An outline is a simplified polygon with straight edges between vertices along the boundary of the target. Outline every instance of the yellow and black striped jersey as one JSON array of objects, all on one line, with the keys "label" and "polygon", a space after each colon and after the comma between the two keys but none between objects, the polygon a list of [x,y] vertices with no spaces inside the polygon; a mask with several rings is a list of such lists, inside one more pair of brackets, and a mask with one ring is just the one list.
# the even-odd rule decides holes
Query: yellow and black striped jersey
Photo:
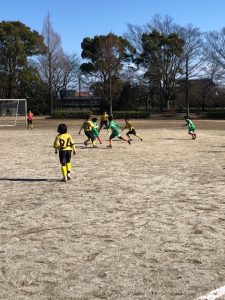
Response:
[{"label": "yellow and black striped jersey", "polygon": [[131,122],[127,121],[126,122],[124,129],[129,129],[127,130],[131,131],[135,128],[134,127]]},{"label": "yellow and black striped jersey", "polygon": [[108,121],[108,118],[109,116],[106,112],[104,115],[103,113],[100,117],[100,121]]},{"label": "yellow and black striped jersey", "polygon": [[85,121],[82,125],[80,129],[81,132],[81,129],[84,129],[84,131],[92,131],[92,130],[95,126],[93,122],[91,120]]},{"label": "yellow and black striped jersey", "polygon": [[76,151],[76,149],[74,141],[70,134],[66,133],[64,134],[59,134],[55,139],[53,147],[59,151],[71,150]]}]

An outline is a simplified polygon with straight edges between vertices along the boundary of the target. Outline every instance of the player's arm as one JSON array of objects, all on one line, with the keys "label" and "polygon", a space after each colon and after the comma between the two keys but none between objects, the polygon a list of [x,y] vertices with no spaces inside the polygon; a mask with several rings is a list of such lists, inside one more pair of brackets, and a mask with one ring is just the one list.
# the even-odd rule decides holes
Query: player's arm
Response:
[{"label": "player's arm", "polygon": [[53,146],[53,148],[55,149],[55,153],[56,155],[60,147],[60,144],[58,136],[55,138],[55,140]]},{"label": "player's arm", "polygon": [[81,132],[84,127],[84,124],[82,124],[78,133],[80,135]]},{"label": "player's arm", "polygon": [[76,148],[75,143],[72,137],[71,138],[71,145],[73,153],[74,156],[76,153]]}]

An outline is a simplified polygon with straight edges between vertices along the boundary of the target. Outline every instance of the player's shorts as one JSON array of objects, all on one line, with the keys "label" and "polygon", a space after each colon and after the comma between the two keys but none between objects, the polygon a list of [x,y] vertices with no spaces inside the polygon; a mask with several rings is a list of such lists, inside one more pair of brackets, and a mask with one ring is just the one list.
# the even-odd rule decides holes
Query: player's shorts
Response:
[{"label": "player's shorts", "polygon": [[65,164],[70,163],[71,159],[71,155],[72,151],[70,150],[66,150],[62,151],[59,151],[59,157],[60,163],[63,165],[67,165]]},{"label": "player's shorts", "polygon": [[136,131],[137,130],[133,129],[129,131],[128,130],[127,134],[131,134],[136,135]]},{"label": "player's shorts", "polygon": [[107,120],[102,120],[100,123],[100,130],[103,126],[104,124],[107,129],[108,124]]},{"label": "player's shorts", "polygon": [[189,133],[190,132],[194,132],[196,128],[197,127],[191,126],[189,127],[188,128]]},{"label": "player's shorts", "polygon": [[92,140],[92,141],[96,139],[96,138],[93,132],[91,131],[85,131],[85,135],[90,139]]},{"label": "player's shorts", "polygon": [[33,124],[33,120],[27,119],[27,123],[28,125],[32,125]]},{"label": "player's shorts", "polygon": [[121,136],[119,133],[113,132],[110,136],[109,138],[110,140],[116,137],[120,138]]}]

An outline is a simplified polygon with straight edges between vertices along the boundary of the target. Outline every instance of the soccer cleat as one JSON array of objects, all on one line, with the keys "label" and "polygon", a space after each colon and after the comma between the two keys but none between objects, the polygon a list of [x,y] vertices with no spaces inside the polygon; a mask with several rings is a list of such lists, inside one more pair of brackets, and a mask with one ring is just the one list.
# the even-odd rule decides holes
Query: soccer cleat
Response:
[{"label": "soccer cleat", "polygon": [[67,182],[67,177],[63,177],[61,181],[62,182]]},{"label": "soccer cleat", "polygon": [[111,148],[112,148],[112,145],[109,145],[106,147]]},{"label": "soccer cleat", "polygon": [[131,141],[129,140],[128,141],[128,142],[131,146]]},{"label": "soccer cleat", "polygon": [[71,176],[69,172],[67,175],[67,180],[71,180]]},{"label": "soccer cleat", "polygon": [[141,137],[140,141],[144,141],[143,140]]},{"label": "soccer cleat", "polygon": [[84,140],[84,145],[87,146],[87,142],[85,141]]}]

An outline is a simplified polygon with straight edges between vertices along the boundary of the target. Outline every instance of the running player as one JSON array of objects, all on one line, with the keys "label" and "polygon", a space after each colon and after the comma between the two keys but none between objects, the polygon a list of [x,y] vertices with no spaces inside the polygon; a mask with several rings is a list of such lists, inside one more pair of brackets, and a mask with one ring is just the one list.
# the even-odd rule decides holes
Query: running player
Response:
[{"label": "running player", "polygon": [[125,125],[122,129],[123,132],[124,129],[128,129],[129,130],[126,134],[129,140],[132,141],[131,137],[130,139],[130,134],[132,134],[139,138],[140,141],[143,141],[143,139],[137,134],[135,129],[133,125],[130,121],[129,118],[126,117],[124,120],[125,120]]},{"label": "running player", "polygon": [[76,149],[75,144],[70,134],[67,133],[67,128],[66,124],[59,124],[58,128],[57,130],[58,134],[55,139],[53,147],[55,148],[55,153],[56,155],[59,151],[59,158],[61,166],[61,170],[63,175],[63,177],[62,181],[65,182],[71,179],[71,154],[73,150],[73,155],[77,154],[76,153]]},{"label": "running player", "polygon": [[120,126],[115,122],[113,121],[113,117],[111,116],[109,116],[108,121],[109,119],[107,127],[109,130],[110,128],[112,132],[109,138],[109,145],[106,147],[112,148],[112,139],[116,137],[117,137],[122,140],[128,142],[130,144],[131,144],[130,140],[128,140],[122,137],[120,133],[121,126]]},{"label": "running player", "polygon": [[93,148],[94,148],[98,147],[96,145],[96,137],[93,132],[93,129],[95,126],[91,120],[89,115],[86,115],[85,119],[86,119],[84,123],[82,124],[78,133],[80,134],[83,128],[85,135],[86,135],[88,139],[85,141],[84,142],[85,146],[87,146],[89,141],[91,141],[91,142],[93,146]]},{"label": "running player", "polygon": [[95,117],[91,119],[93,120],[92,121],[94,125],[94,128],[92,130],[93,133],[98,140],[101,145],[102,143],[102,142],[99,136],[99,127],[97,122],[97,118]]},{"label": "running player", "polygon": [[103,113],[100,117],[100,124],[99,133],[104,125],[105,125],[105,127],[107,130],[108,132],[108,122],[109,114],[108,116],[107,112],[103,112]]},{"label": "running player", "polygon": [[196,127],[192,120],[189,119],[188,116],[183,117],[185,118],[186,124],[184,124],[184,126],[188,126],[188,135],[189,133],[192,137],[192,139],[196,139],[196,132],[195,134]]}]

